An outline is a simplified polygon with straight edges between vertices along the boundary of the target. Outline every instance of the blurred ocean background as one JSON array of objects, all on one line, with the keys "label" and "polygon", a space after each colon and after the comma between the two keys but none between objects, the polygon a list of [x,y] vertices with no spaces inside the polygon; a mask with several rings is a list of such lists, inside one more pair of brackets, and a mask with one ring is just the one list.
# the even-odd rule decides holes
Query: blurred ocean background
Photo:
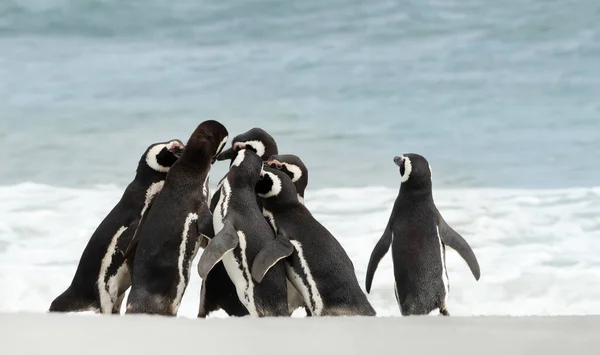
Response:
[{"label": "blurred ocean background", "polygon": [[[572,2],[533,0],[493,2],[480,0],[392,1],[308,1],[4,0],[0,2],[0,132],[2,167],[0,171],[0,311],[46,311],[52,299],[68,287],[86,241],[132,179],[139,156],[150,143],[175,138],[185,141],[202,120],[218,119],[230,130],[230,138],[253,127],[262,127],[275,137],[282,153],[297,153],[310,168],[306,206],[340,240],[354,262],[361,287],[371,251],[383,231],[400,183],[393,156],[412,151],[427,156],[433,169],[434,197],[445,219],[470,242],[481,264],[482,278],[476,283],[463,260],[453,251],[447,252],[450,283],[449,311],[453,316],[500,315],[598,314],[600,309],[600,36],[600,1],[581,0]],[[389,253],[380,265],[369,298],[380,315],[400,315],[393,293],[392,261]],[[179,315],[193,317],[197,314],[200,280],[194,269]],[[227,163],[215,164],[211,180],[213,187],[226,170]]]}]

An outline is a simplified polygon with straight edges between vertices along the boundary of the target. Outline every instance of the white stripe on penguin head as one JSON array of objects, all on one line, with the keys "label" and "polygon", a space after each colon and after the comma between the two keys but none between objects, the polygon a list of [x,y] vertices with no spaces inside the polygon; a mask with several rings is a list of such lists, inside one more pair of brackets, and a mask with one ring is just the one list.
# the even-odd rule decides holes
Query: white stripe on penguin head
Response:
[{"label": "white stripe on penguin head", "polygon": [[404,174],[402,174],[401,178],[401,182],[407,182],[410,177],[410,175],[412,171],[412,166],[411,162],[409,158],[404,156],[401,156],[404,162]]},{"label": "white stripe on penguin head", "polygon": [[245,158],[245,149],[241,149],[243,150],[238,151],[235,159],[232,163],[232,166],[237,166],[239,167]]},{"label": "white stripe on penguin head", "polygon": [[293,182],[295,183],[296,182],[303,176],[302,171],[298,166],[291,164],[286,163],[282,163],[282,165],[286,166],[287,170],[291,172],[293,174],[292,181]]},{"label": "white stripe on penguin head", "polygon": [[214,156],[216,157],[217,156],[220,154],[224,147],[227,142],[228,138],[228,136],[225,136],[221,142],[220,142],[218,147]]},{"label": "white stripe on penguin head", "polygon": [[239,142],[235,144],[242,147],[240,148],[244,148],[245,146],[249,146],[253,148],[256,152],[257,155],[262,158],[266,151],[266,150],[265,146],[263,142],[259,140],[254,140],[252,141]]},{"label": "white stripe on penguin head", "polygon": [[276,196],[281,192],[282,188],[282,183],[280,179],[275,174],[261,170],[261,176],[265,176],[266,175],[270,177],[272,181],[272,186],[270,190],[265,194],[257,194],[262,198],[270,198]]},{"label": "white stripe on penguin head", "polygon": [[158,154],[160,153],[163,148],[167,147],[167,144],[157,144],[150,149],[146,155],[146,159],[145,159],[148,166],[154,170],[160,172],[168,172],[170,167],[166,167],[159,164],[157,158]]}]

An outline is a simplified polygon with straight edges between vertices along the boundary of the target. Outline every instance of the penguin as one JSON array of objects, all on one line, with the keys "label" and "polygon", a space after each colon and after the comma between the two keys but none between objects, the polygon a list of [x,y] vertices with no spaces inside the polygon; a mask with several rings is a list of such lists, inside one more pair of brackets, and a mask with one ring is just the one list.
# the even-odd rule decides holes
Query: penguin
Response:
[{"label": "penguin", "polygon": [[226,143],[228,138],[228,131],[220,122],[212,120],[207,120],[198,125],[190,137],[179,159],[174,163],[166,177],[162,191],[156,198],[144,221],[140,225],[125,255],[134,255],[132,275],[132,284],[126,306],[126,314],[135,314],[140,313],[170,316],[176,316],[183,296],[189,282],[191,264],[197,253],[203,238],[199,231],[206,229],[205,224],[213,223],[208,206],[208,183],[210,170]]},{"label": "penguin", "polygon": [[233,161],[237,156],[237,151],[244,149],[249,149],[255,152],[259,157],[263,158],[263,160],[273,155],[278,154],[278,147],[274,138],[267,132],[265,130],[258,127],[254,127],[246,132],[238,135],[233,138],[231,147],[223,151],[217,158],[218,161],[230,160]]},{"label": "penguin", "polygon": [[138,163],[135,176],[124,191],[120,199],[99,225],[88,242],[82,254],[70,286],[50,304],[49,312],[70,312],[91,311],[104,314],[119,313],[125,291],[130,287],[130,274],[123,253],[139,224],[150,208],[154,199],[161,190],[170,167],[176,162],[184,147],[182,142],[177,140],[152,144],[145,150]]},{"label": "penguin", "polygon": [[257,203],[255,187],[260,178],[263,161],[254,151],[247,149],[237,150],[237,154],[223,183],[220,190],[220,198],[216,206],[213,216],[213,224],[215,235],[204,250],[198,263],[198,273],[204,280],[214,265],[221,260],[228,275],[235,285],[238,297],[251,316],[263,317],[276,316],[289,316],[287,299],[286,274],[283,264],[273,266],[270,273],[259,284],[252,279],[250,267],[255,257],[267,243],[274,240],[275,236]]},{"label": "penguin", "polygon": [[[241,303],[238,297],[235,285],[230,279],[222,262],[218,261],[213,267],[208,275],[202,279],[200,302],[198,317],[205,318],[213,312],[222,309],[230,316],[241,317],[249,315],[249,313],[245,306]],[[222,151],[217,158],[218,161],[223,161],[230,160],[230,167],[236,157],[239,150],[246,149],[253,151],[263,160],[268,158],[269,156],[278,154],[278,147],[274,138],[267,132],[263,129],[255,127],[245,132],[233,137],[231,147]],[[223,182],[227,177],[227,173],[219,182],[216,190],[211,199],[210,208],[211,215],[213,213],[220,198],[220,193]],[[206,230],[200,232],[210,238],[214,237],[214,233],[212,224],[206,224]],[[261,200],[257,197],[257,204]]]},{"label": "penguin", "polygon": [[256,187],[257,195],[262,198],[264,211],[277,235],[276,239],[263,248],[254,260],[251,269],[254,280],[260,283],[272,268],[283,261],[288,278],[301,293],[310,316],[375,316],[376,312],[359,286],[352,261],[336,238],[319,222],[315,219],[305,206],[298,200],[297,193],[291,178],[283,171],[263,166],[261,177]]},{"label": "penguin", "polygon": [[[223,151],[217,158],[218,161],[230,160],[230,167],[236,157],[239,150],[246,149],[254,151],[261,159],[265,160],[270,156],[278,154],[278,147],[274,138],[267,132],[263,128],[255,127],[245,132],[238,135],[233,138],[231,147]],[[211,212],[214,211],[216,205],[220,197],[220,187],[226,176],[224,176],[219,182],[217,186],[217,190],[211,199]],[[260,203],[260,199],[256,200]]]},{"label": "penguin", "polygon": [[417,315],[426,315],[439,308],[440,315],[449,316],[447,301],[449,290],[449,283],[446,266],[445,250],[447,245],[457,251],[466,262],[476,280],[480,279],[480,268],[476,257],[470,246],[461,235],[449,226],[435,205],[432,193],[432,176],[430,164],[422,155],[412,153],[394,157],[394,162],[399,168],[401,180],[400,190],[395,202],[384,233],[372,251],[368,265],[366,277],[366,289],[369,294],[376,268],[391,246],[395,277],[394,291],[402,316]]},{"label": "penguin", "polygon": [[297,155],[291,154],[284,154],[280,155],[273,155],[268,158],[266,162],[266,165],[272,168],[281,170],[287,174],[291,179],[296,189],[299,201],[304,205],[304,196],[308,183],[308,169],[304,163]]},{"label": "penguin", "polygon": [[[291,154],[284,154],[280,155],[273,155],[269,157],[265,163],[265,165],[274,169],[278,169],[286,173],[290,178],[294,184],[299,202],[304,204],[304,196],[308,183],[308,169],[301,159],[297,155]],[[297,308],[304,308],[307,316],[311,316],[302,296],[292,283],[288,281],[288,302],[290,314],[292,314]]]}]

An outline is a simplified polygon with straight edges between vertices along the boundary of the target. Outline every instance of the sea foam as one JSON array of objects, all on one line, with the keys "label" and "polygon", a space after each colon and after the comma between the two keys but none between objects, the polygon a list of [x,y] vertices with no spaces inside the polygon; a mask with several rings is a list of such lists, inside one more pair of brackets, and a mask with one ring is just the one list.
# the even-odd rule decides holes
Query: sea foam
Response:
[{"label": "sea foam", "polygon": [[[454,250],[447,249],[447,263],[450,285],[448,308],[452,316],[491,315],[572,315],[597,314],[600,307],[600,188],[576,188],[555,190],[441,189],[433,190],[436,203],[447,222],[470,243],[479,260],[482,275],[480,281],[475,281],[466,264]],[[12,312],[23,311],[46,312],[52,300],[69,285],[87,241],[99,223],[119,199],[123,188],[109,185],[85,189],[62,188],[30,183],[9,186],[0,187],[0,311]],[[332,188],[306,191],[306,204],[316,218],[337,237],[353,261],[358,279],[363,290],[367,264],[373,247],[382,234],[398,190],[382,187],[360,188]],[[400,312],[394,298],[392,261],[389,252],[379,265],[369,297],[379,316],[399,316]],[[183,298],[179,316],[195,317],[198,309],[201,278],[196,274],[196,256],[190,283]],[[221,318],[225,313],[219,312],[214,315]]]}]

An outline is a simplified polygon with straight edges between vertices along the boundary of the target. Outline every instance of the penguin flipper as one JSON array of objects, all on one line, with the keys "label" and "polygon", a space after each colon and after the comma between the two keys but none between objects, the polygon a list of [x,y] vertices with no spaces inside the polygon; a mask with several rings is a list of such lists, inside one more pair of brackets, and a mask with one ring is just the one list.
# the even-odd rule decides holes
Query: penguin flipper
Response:
[{"label": "penguin flipper", "polygon": [[202,254],[198,263],[198,272],[201,278],[204,280],[212,268],[224,257],[226,253],[238,246],[239,242],[239,237],[231,222],[225,221],[224,226],[207,245]]},{"label": "penguin flipper", "polygon": [[438,216],[438,226],[441,239],[446,245],[458,252],[461,257],[465,260],[476,280],[479,280],[480,276],[480,268],[476,257],[472,249],[466,240],[457,232],[451,227],[447,223],[442,217],[440,212],[436,208],[436,212]]},{"label": "penguin flipper", "polygon": [[227,149],[222,151],[216,158],[218,161],[229,160],[233,159],[236,156],[237,152],[233,150],[233,147],[231,147]]},{"label": "penguin flipper", "polygon": [[208,207],[209,206],[205,206],[198,219],[197,220],[197,224],[198,234],[200,237],[200,248],[206,248],[208,241],[214,237],[213,216]]},{"label": "penguin flipper", "polygon": [[292,255],[295,249],[287,236],[281,234],[271,241],[258,253],[253,262],[251,269],[252,278],[257,282],[260,283],[270,268],[274,266],[278,261]]},{"label": "penguin flipper", "polygon": [[367,293],[370,293],[372,282],[374,275],[379,263],[387,253],[392,243],[393,235],[391,228],[391,217],[382,236],[375,246],[370,257],[367,269],[365,284]]}]

